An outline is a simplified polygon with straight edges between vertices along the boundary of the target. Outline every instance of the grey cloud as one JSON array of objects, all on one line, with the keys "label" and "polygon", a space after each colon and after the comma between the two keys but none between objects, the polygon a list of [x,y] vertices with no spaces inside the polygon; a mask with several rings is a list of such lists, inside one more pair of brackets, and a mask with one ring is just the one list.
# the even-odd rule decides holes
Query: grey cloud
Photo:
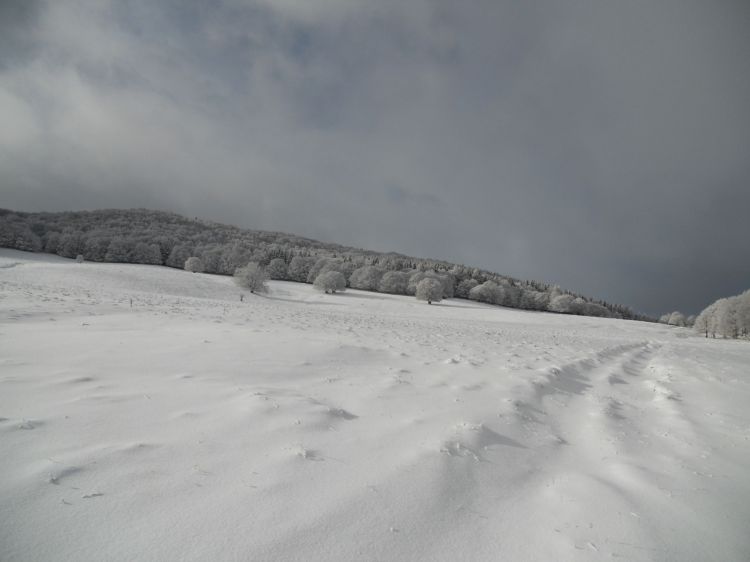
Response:
[{"label": "grey cloud", "polygon": [[257,228],[285,230],[341,243],[447,259],[547,281],[654,313],[677,308],[690,312],[723,295],[750,287],[748,245],[750,113],[746,100],[750,98],[750,7],[742,1],[521,2],[422,0],[372,2],[335,0],[271,1],[177,2],[63,0],[52,3],[1,3],[0,32],[0,108],[0,174],[2,206],[29,209],[153,206]]}]

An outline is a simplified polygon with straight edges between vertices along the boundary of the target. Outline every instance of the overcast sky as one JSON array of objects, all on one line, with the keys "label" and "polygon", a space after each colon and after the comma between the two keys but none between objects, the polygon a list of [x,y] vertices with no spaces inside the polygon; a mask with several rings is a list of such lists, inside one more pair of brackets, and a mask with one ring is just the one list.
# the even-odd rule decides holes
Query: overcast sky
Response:
[{"label": "overcast sky", "polygon": [[0,0],[0,206],[20,210],[67,210],[118,207],[157,208],[258,229],[286,231],[338,243],[476,265],[521,278],[538,279],[650,313],[698,311],[714,299],[750,288],[750,2],[743,0],[464,0],[49,0]]}]

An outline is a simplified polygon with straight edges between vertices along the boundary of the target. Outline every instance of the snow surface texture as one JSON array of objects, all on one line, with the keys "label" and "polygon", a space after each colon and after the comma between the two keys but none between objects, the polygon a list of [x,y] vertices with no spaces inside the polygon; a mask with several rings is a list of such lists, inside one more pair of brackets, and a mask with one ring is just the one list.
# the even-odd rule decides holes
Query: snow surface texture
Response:
[{"label": "snow surface texture", "polygon": [[429,305],[412,298],[354,291],[333,295],[317,294],[311,286],[272,281],[269,295],[241,295],[231,279],[152,266],[77,263],[59,258],[1,250],[0,267],[0,560],[159,560],[585,560],[750,561],[750,346],[746,342],[706,340],[677,327],[511,310],[455,300]]}]

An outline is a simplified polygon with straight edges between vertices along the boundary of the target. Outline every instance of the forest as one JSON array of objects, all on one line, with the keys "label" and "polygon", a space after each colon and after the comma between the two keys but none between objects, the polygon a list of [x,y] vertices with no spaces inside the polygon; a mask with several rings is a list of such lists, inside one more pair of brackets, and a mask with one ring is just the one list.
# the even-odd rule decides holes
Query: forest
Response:
[{"label": "forest", "polygon": [[0,210],[0,246],[24,251],[49,253],[81,261],[150,264],[230,276],[250,263],[258,263],[271,279],[313,283],[322,274],[334,271],[342,274],[347,287],[394,294],[415,295],[419,281],[432,277],[442,285],[444,298],[461,298],[514,308],[569,314],[651,321],[656,319],[633,311],[629,307],[587,297],[544,282],[517,279],[491,271],[440,260],[411,257],[395,253],[384,253],[321,242],[287,233],[251,230],[161,211],[142,209],[110,209],[104,210],[48,213],[44,212],[31,213]]}]

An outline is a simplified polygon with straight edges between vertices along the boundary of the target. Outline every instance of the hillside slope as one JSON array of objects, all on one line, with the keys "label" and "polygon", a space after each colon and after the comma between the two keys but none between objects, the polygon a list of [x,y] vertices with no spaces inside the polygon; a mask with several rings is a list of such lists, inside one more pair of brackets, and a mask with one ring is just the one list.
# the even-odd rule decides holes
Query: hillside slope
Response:
[{"label": "hillside slope", "polygon": [[142,209],[118,209],[49,213],[23,213],[0,209],[0,246],[24,251],[45,252],[69,258],[80,256],[88,261],[163,265],[183,269],[188,258],[199,257],[203,272],[230,275],[252,260],[265,267],[276,260],[274,279],[313,283],[315,274],[325,267],[342,272],[348,284],[355,269],[372,266],[378,277],[373,286],[358,287],[396,294],[415,294],[405,283],[391,282],[384,285],[378,281],[387,272],[398,272],[408,279],[414,274],[428,272],[440,277],[447,297],[457,296],[509,307],[593,316],[646,320],[653,320],[626,307],[590,298],[538,281],[516,279],[493,272],[439,260],[411,257],[393,253],[384,253],[321,242],[289,234],[245,229],[165,212]]},{"label": "hillside slope", "polygon": [[750,345],[695,337],[686,330],[648,323],[536,313],[456,300],[430,306],[407,297],[357,291],[323,296],[304,283],[272,282],[269,295],[241,295],[229,278],[146,265],[77,263],[47,255],[0,250],[0,560],[43,560],[608,560],[749,560],[750,480]]}]

